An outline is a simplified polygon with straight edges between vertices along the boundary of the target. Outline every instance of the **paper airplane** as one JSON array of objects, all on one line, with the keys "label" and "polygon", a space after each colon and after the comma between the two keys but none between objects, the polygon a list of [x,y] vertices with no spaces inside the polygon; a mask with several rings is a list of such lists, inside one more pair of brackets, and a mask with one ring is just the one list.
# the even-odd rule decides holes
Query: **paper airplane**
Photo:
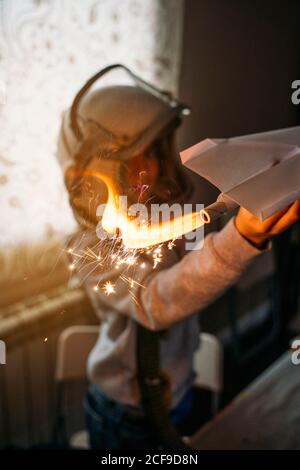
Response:
[{"label": "paper airplane", "polygon": [[[206,139],[180,153],[181,159],[183,164],[215,185],[221,192],[217,202],[205,209],[219,210],[223,213],[238,205],[244,207],[262,220],[270,216],[275,212],[285,207],[300,197],[300,126],[291,128],[226,139]],[[214,219],[218,214],[210,212]]]}]

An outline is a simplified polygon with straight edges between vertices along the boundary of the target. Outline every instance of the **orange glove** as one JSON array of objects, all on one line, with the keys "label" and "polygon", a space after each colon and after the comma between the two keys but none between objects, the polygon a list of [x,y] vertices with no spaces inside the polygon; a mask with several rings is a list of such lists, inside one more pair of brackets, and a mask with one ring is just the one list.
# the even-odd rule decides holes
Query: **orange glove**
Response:
[{"label": "orange glove", "polygon": [[262,222],[260,220],[245,209],[241,207],[235,219],[235,225],[240,234],[252,244],[259,248],[271,237],[280,233],[287,229],[291,225],[300,219],[300,200],[297,200],[291,205],[277,212],[273,215]]}]

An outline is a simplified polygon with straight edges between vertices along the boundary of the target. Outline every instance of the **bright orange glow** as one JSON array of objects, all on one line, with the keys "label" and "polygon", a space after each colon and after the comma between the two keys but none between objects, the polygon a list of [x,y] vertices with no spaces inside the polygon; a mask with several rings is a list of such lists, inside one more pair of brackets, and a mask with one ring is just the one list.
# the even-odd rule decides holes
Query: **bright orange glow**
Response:
[{"label": "bright orange glow", "polygon": [[140,249],[145,248],[181,237],[184,234],[194,230],[202,226],[205,222],[201,216],[201,212],[191,212],[172,219],[155,224],[142,224],[135,219],[131,219],[119,205],[119,191],[114,181],[102,172],[98,171],[85,170],[83,174],[87,176],[91,176],[102,181],[106,184],[108,191],[108,198],[102,218],[102,226],[104,230],[111,234],[115,233],[119,229],[121,232],[123,242],[126,248],[133,249]]}]

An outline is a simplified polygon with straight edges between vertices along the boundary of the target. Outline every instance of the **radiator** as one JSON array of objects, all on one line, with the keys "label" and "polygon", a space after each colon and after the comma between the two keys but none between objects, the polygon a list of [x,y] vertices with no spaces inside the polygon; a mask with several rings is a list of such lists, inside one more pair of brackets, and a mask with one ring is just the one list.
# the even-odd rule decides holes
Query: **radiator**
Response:
[{"label": "radiator", "polygon": [[[91,324],[97,322],[96,318],[83,290],[79,288],[69,289],[65,287],[60,287],[44,295],[37,296],[22,303],[16,304],[0,311],[0,338],[6,343],[6,364],[0,366],[0,449],[9,447],[24,448],[51,444],[54,424],[57,415],[56,402],[56,385],[54,379],[54,372],[56,356],[56,347],[58,336],[66,327],[76,324]],[[82,402],[87,383],[84,378],[81,382],[66,384],[64,397],[67,437],[84,427],[84,420]]]}]

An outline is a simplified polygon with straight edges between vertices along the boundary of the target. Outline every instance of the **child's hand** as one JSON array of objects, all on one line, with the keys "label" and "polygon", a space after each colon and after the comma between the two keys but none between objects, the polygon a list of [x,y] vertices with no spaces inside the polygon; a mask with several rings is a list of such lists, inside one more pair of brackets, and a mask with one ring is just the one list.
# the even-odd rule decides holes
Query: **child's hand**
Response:
[{"label": "child's hand", "polygon": [[294,223],[300,219],[300,200],[297,200],[291,205],[277,212],[273,215],[262,222],[260,220],[245,209],[241,207],[235,219],[235,225],[240,234],[252,244],[258,247],[262,246],[269,238],[282,232]]}]

